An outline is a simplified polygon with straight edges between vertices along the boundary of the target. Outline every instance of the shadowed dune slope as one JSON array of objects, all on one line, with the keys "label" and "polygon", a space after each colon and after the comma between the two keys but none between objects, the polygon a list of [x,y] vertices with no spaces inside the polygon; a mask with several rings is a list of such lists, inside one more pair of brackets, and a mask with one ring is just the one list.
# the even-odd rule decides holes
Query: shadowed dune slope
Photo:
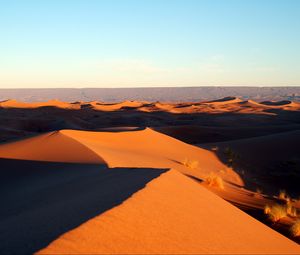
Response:
[{"label": "shadowed dune slope", "polygon": [[234,97],[226,97],[219,99],[206,102],[203,103],[210,104],[222,105],[236,103],[242,102],[242,100],[238,98]]},{"label": "shadowed dune slope", "polygon": [[251,188],[262,187],[266,193],[268,191],[272,194],[277,194],[280,189],[285,189],[292,194],[297,195],[300,191],[299,183],[300,179],[300,175],[299,171],[300,163],[299,147],[300,141],[300,130],[285,132],[263,136],[217,143],[198,145],[203,148],[218,147],[219,149],[217,153],[220,159],[226,162],[226,156],[223,152],[229,147],[235,156],[233,167],[237,171],[243,171],[244,173],[243,179],[246,180]]},{"label": "shadowed dune slope", "polygon": [[122,204],[87,222],[75,229],[63,235],[38,253],[43,254],[111,254],[115,253],[124,254],[207,254],[244,254],[248,253],[271,254],[298,254],[300,250],[299,246],[241,211],[207,190],[189,178],[174,170],[172,170],[147,184],[145,188],[136,193]]}]

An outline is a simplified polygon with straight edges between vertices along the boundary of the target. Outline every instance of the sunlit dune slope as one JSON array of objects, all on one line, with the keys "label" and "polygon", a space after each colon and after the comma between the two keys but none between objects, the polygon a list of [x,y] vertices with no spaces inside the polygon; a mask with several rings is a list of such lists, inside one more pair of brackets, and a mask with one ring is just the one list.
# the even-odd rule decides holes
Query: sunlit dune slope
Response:
[{"label": "sunlit dune slope", "polygon": [[25,108],[23,109],[30,108],[49,107],[51,106],[54,107],[66,109],[80,109],[80,105],[76,104],[72,104],[67,102],[63,102],[58,100],[51,100],[44,102],[36,102],[32,103],[22,102],[12,99],[13,100],[8,100],[0,102],[0,107],[7,108]]},{"label": "sunlit dune slope", "polygon": [[142,106],[147,102],[131,101],[123,101],[125,102],[107,104],[105,103],[101,103],[95,102],[91,104],[92,108],[96,110],[107,111],[115,111],[124,109],[129,108],[137,108]]},{"label": "sunlit dune slope", "polygon": [[77,110],[89,108],[91,110],[105,112],[110,112],[132,110],[143,112],[164,112],[176,114],[188,113],[220,113],[224,112],[255,113],[271,114],[265,110],[276,109],[280,109],[290,111],[296,111],[300,110],[300,103],[289,101],[267,101],[259,103],[252,100],[244,101],[236,97],[225,97],[217,100],[200,102],[187,102],[183,103],[167,102],[127,101],[115,103],[109,103],[94,101],[87,102],[81,101],[71,103],[69,102],[62,102],[58,100],[50,100],[46,102],[34,102],[30,103],[26,102],[21,102],[13,99],[0,102],[0,108],[5,108],[34,109],[44,107],[53,107],[57,108]]},{"label": "sunlit dune slope", "polygon": [[104,162],[100,155],[97,154],[87,147],[81,143],[68,136],[65,135],[61,132],[55,131],[22,140],[10,143],[4,144],[0,146],[0,157],[3,158],[15,159],[30,160],[42,161],[59,162],[82,163],[104,163]]},{"label": "sunlit dune slope", "polygon": [[[46,161],[69,162],[94,163],[106,163],[110,167],[130,167],[175,168],[185,173],[199,178],[203,178],[212,172],[219,173],[224,179],[241,185],[242,181],[236,173],[224,165],[212,152],[190,145],[168,136],[148,128],[144,130],[120,132],[93,132],[70,130],[64,130],[52,132],[16,142],[0,145],[0,157],[7,158]],[[197,165],[194,169],[184,166],[183,162],[187,159],[189,161],[196,161]]]},{"label": "sunlit dune slope", "polygon": [[299,246],[236,208],[207,190],[191,179],[174,170],[171,170],[152,181],[144,188],[120,205],[88,221],[72,231],[66,233],[53,242],[46,248],[38,253],[43,254],[110,254],[114,253],[125,254],[160,254],[164,253],[171,254],[199,254],[203,253],[218,254],[296,254],[300,252]]}]

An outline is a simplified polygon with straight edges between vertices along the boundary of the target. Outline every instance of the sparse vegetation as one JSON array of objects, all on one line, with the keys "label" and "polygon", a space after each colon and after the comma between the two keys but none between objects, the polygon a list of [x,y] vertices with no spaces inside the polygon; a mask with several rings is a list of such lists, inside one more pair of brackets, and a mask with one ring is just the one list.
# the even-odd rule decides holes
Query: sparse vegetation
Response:
[{"label": "sparse vegetation", "polygon": [[285,190],[280,190],[279,193],[278,197],[280,200],[289,201],[290,199]]},{"label": "sparse vegetation", "polygon": [[190,160],[186,158],[185,158],[183,162],[183,165],[187,167],[192,169],[196,169],[198,166],[198,161],[194,160]]},{"label": "sparse vegetation", "polygon": [[227,159],[227,162],[228,166],[232,166],[234,162],[238,157],[238,156],[230,147],[226,147],[224,151],[224,153]]},{"label": "sparse vegetation", "polygon": [[210,175],[206,177],[205,182],[206,184],[207,182],[208,186],[216,187],[222,189],[224,189],[224,186],[223,179],[219,176],[213,173],[210,174]]},{"label": "sparse vegetation", "polygon": [[295,237],[300,236],[300,219],[299,219],[291,226],[290,231],[292,235],[293,236]]},{"label": "sparse vegetation", "polygon": [[264,212],[267,216],[271,211],[271,207],[268,205],[267,204],[264,208]]},{"label": "sparse vegetation", "polygon": [[265,206],[264,210],[265,214],[267,214],[269,218],[272,222],[277,222],[281,219],[287,216],[287,211],[286,206],[277,204],[271,206],[267,205]]},{"label": "sparse vegetation", "polygon": [[289,201],[288,200],[286,207],[287,214],[292,217],[297,217],[297,211],[295,207],[293,207],[291,202]]},{"label": "sparse vegetation", "polygon": [[216,153],[219,149],[218,146],[215,146],[211,148],[212,151],[216,151]]},{"label": "sparse vegetation", "polygon": [[264,209],[264,213],[267,214],[272,221],[275,222],[279,220],[284,217],[288,216],[293,217],[297,217],[297,209],[293,206],[291,198],[287,195],[286,191],[282,190],[280,190],[278,197],[284,204],[276,204],[272,206],[266,205]]},{"label": "sparse vegetation", "polygon": [[257,188],[255,193],[254,194],[255,197],[262,197],[262,190],[259,188]]}]

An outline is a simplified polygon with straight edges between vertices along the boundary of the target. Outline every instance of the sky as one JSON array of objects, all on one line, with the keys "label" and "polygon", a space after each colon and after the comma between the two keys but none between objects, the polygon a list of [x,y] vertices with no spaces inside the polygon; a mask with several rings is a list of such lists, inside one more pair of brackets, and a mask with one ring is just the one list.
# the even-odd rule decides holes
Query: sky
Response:
[{"label": "sky", "polygon": [[0,88],[41,88],[72,87],[76,88],[93,87],[210,86],[300,86],[300,0],[41,0],[0,0]]}]

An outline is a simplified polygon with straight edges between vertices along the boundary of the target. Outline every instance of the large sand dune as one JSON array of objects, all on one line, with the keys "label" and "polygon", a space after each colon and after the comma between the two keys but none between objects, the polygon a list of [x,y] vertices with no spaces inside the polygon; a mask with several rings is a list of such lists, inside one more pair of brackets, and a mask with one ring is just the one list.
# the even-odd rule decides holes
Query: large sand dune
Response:
[{"label": "large sand dune", "polygon": [[103,165],[95,164],[62,163],[35,161],[29,161],[5,159],[0,159],[1,168],[0,173],[0,197],[1,201],[0,216],[0,248],[1,254],[31,254],[45,247],[61,235],[77,227],[92,218],[116,206],[144,187],[146,183],[160,175],[165,169],[129,168],[121,168],[109,169]]},{"label": "large sand dune", "polygon": [[63,235],[39,253],[42,254],[77,254],[86,253],[93,254],[100,253],[109,254],[113,253],[124,254],[164,254],[201,254],[205,253],[216,254],[252,254],[256,253],[265,254],[294,254],[300,253],[300,247],[296,244],[280,235],[208,191],[192,180],[175,171],[171,170],[148,184],[145,188],[135,194],[122,204],[87,222],[76,229]]},{"label": "large sand dune", "polygon": [[[0,158],[6,158],[27,160],[78,163],[98,163],[106,164],[110,167],[135,167],[168,168],[176,168],[187,174],[192,175],[199,178],[203,178],[212,172],[219,173],[226,180],[230,181],[239,185],[243,184],[241,180],[237,174],[225,165],[211,152],[185,143],[147,128],[146,130],[117,132],[91,132],[71,130],[64,130],[52,132],[23,140],[5,144],[0,146]],[[198,162],[199,168],[191,169],[183,165],[185,159]]]}]

